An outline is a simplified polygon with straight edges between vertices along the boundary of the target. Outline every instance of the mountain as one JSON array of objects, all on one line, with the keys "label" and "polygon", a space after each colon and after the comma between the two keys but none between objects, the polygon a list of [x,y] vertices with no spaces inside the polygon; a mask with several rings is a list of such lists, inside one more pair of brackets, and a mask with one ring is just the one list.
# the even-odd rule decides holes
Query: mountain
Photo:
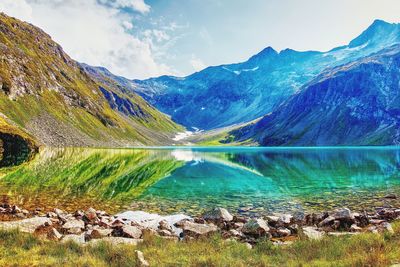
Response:
[{"label": "mountain", "polygon": [[130,88],[139,94],[150,103],[163,112],[170,115],[174,121],[188,127],[203,129],[207,130],[250,121],[266,114],[277,108],[281,103],[300,90],[303,85],[309,82],[327,68],[338,66],[369,55],[389,46],[400,42],[400,24],[391,24],[377,19],[369,28],[347,45],[339,47],[327,52],[308,51],[302,52],[287,49],[277,53],[273,48],[268,47],[245,62],[211,67],[185,77],[162,76],[145,80],[124,81],[130,83]]},{"label": "mountain", "polygon": [[0,131],[4,133],[24,133],[32,140],[39,145],[56,146],[103,146],[156,145],[170,143],[176,132],[184,129],[176,124],[166,115],[160,112],[131,90],[127,90],[110,79],[92,75],[63,51],[62,47],[53,41],[50,36],[37,27],[0,13],[0,117],[3,121],[0,125]]},{"label": "mountain", "polygon": [[252,140],[263,146],[325,146],[348,145],[400,145],[400,45],[394,45],[370,56],[327,70],[301,89],[299,93],[293,96],[276,110],[256,123],[231,132],[238,140]]}]

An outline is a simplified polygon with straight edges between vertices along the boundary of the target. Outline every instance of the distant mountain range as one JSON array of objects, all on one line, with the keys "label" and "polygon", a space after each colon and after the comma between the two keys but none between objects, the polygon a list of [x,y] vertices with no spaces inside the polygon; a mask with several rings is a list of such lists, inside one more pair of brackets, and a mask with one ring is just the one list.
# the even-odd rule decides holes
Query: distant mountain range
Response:
[{"label": "distant mountain range", "polygon": [[251,140],[263,146],[309,146],[362,145],[400,145],[400,43],[367,57],[327,70],[302,88],[299,92],[285,102],[273,112],[256,123],[231,132],[237,141]]},{"label": "distant mountain range", "polygon": [[387,23],[377,19],[369,28],[347,45],[333,49],[327,52],[320,52],[314,51],[300,52],[289,49],[284,50],[279,53],[272,48],[268,47],[245,62],[211,67],[183,78],[168,76],[163,76],[142,81],[134,80],[131,88],[160,110],[171,116],[174,121],[190,128],[197,128],[207,130],[226,126],[252,120],[273,111],[292,95],[299,92],[304,85],[314,79],[325,69],[341,65],[367,56],[389,46],[400,42],[400,25]]},{"label": "distant mountain range", "polygon": [[19,135],[30,142],[50,146],[105,146],[160,145],[183,144],[174,137],[186,128],[190,130],[213,130],[208,132],[218,136],[218,143],[271,145],[387,145],[400,144],[400,79],[400,24],[392,24],[377,20],[359,36],[346,45],[325,52],[311,51],[301,52],[288,49],[278,52],[269,46],[245,62],[211,67],[185,77],[162,76],[145,80],[130,80],[113,74],[103,67],[95,67],[74,61],[45,33],[37,27],[0,13],[0,141],[3,132]]}]

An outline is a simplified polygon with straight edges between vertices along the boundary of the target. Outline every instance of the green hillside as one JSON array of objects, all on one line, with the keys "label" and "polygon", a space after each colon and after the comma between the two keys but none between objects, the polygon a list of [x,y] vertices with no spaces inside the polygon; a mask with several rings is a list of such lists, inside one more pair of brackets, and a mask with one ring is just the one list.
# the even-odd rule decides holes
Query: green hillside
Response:
[{"label": "green hillside", "polygon": [[[7,16],[1,12],[0,17],[0,112],[2,117],[33,137],[39,145],[54,146],[107,146],[111,147],[135,145],[157,145],[169,143],[171,139],[182,127],[171,121],[169,117],[155,109],[139,96],[133,93],[127,93],[121,88],[110,83],[103,83],[98,79],[94,79],[76,62],[68,56],[58,44],[52,41],[51,37],[40,29],[32,25]],[[112,107],[100,88],[114,94],[122,99],[137,112],[124,113],[116,106]]]}]

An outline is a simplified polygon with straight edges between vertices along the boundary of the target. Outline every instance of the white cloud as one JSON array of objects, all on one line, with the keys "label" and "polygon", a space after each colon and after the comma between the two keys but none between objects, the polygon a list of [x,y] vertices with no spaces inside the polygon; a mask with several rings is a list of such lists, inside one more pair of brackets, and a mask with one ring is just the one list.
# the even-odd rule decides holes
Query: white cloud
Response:
[{"label": "white cloud", "polygon": [[202,60],[198,58],[194,55],[192,55],[192,57],[190,61],[189,61],[194,70],[197,71],[204,70],[202,69],[206,68],[206,65]]},{"label": "white cloud", "polygon": [[[121,12],[115,7],[106,6],[95,0],[0,0],[0,11],[32,23],[38,26],[51,35],[54,40],[61,44],[66,52],[73,58],[81,62],[97,66],[104,66],[114,73],[130,78],[144,78],[166,74],[173,74],[170,68],[166,65],[157,63],[155,59],[151,42],[146,39],[141,40],[126,31],[133,28],[131,16]],[[136,7],[135,9],[144,11],[148,8],[142,7],[141,1],[120,1],[114,1],[115,5]],[[160,33],[159,38],[167,38]]]},{"label": "white cloud", "polygon": [[101,3],[110,5],[116,8],[130,8],[144,14],[150,11],[150,6],[145,3],[144,0],[100,0]]}]

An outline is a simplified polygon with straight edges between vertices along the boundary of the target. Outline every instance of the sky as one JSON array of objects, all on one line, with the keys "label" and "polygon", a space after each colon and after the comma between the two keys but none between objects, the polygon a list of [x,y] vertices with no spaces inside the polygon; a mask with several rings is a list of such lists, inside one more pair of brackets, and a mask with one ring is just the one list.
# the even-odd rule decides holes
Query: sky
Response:
[{"label": "sky", "polygon": [[376,18],[395,23],[400,22],[400,0],[203,0],[0,0],[0,11],[38,26],[51,35],[54,40],[62,45],[65,51],[75,60],[92,65],[105,67],[115,74],[134,79],[142,79],[164,75],[185,76],[211,65],[243,62],[269,45],[279,51],[286,48],[302,51],[309,50],[327,51],[335,47],[347,44],[369,26]]}]

